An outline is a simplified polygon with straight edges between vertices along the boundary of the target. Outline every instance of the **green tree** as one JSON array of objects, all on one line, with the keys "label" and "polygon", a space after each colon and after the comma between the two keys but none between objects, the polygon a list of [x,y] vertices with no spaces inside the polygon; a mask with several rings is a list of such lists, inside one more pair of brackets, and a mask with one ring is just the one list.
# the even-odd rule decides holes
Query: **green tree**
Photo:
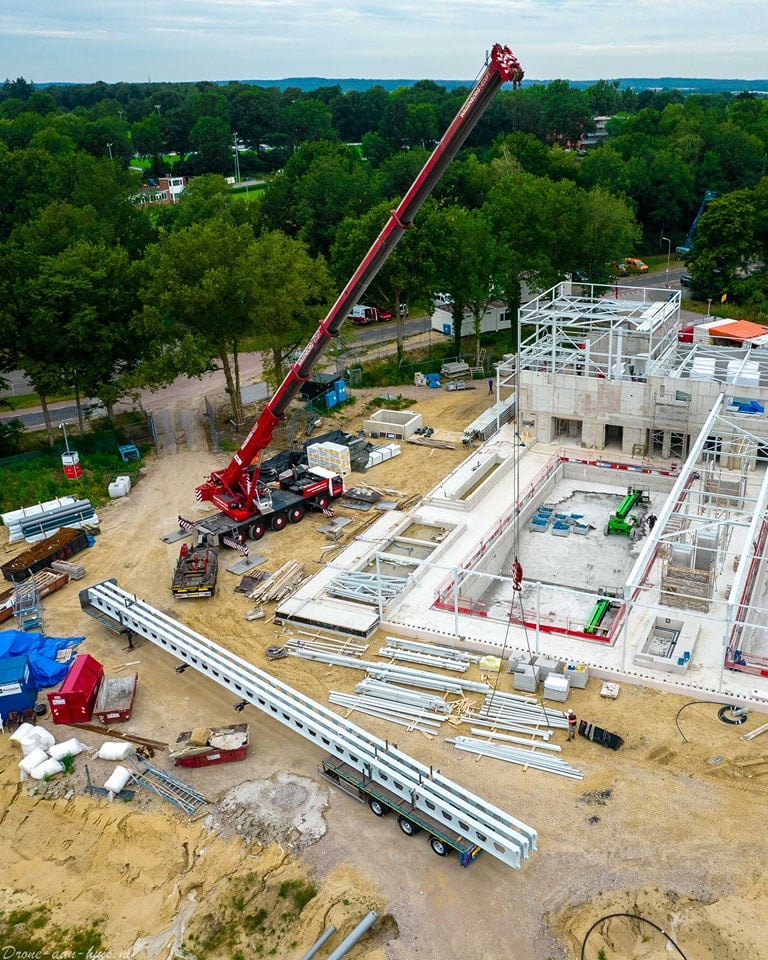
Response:
[{"label": "green tree", "polygon": [[199,174],[214,173],[229,175],[234,174],[233,143],[228,123],[220,118],[207,116],[196,121],[190,131],[190,145],[195,154],[191,161],[194,172]]},{"label": "green tree", "polygon": [[331,295],[331,286],[325,261],[322,257],[312,258],[305,244],[277,231],[263,233],[255,242],[249,252],[250,275],[256,294],[250,313],[250,321],[254,340],[269,362],[264,363],[265,370],[270,370],[275,383],[282,381],[283,357],[297,346],[305,344],[326,312]]}]

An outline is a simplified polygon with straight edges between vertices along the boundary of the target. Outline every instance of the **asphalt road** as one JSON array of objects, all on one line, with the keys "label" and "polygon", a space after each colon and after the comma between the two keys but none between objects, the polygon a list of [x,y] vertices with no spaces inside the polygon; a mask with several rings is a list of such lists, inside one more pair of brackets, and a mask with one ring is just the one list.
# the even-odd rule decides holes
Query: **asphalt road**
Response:
[{"label": "asphalt road", "polygon": [[[180,377],[170,386],[155,391],[143,390],[140,396],[141,407],[148,412],[157,412],[182,405],[182,401],[199,399],[207,393],[220,392],[226,387],[222,370],[217,370],[197,379]],[[622,278],[619,283],[623,286],[666,286],[682,292],[684,304],[689,291],[680,285],[679,281],[686,268],[674,261],[669,270]],[[393,340],[396,335],[396,321],[355,327],[355,340],[363,350]],[[39,429],[45,424],[41,408],[30,408],[19,412],[0,412],[0,422],[7,422],[13,419],[21,420],[26,429]],[[65,428],[77,425],[77,407],[71,402],[50,404],[52,420],[57,426],[63,423]],[[32,391],[22,371],[12,371],[1,376],[10,383],[8,387],[0,392],[0,396],[18,396]],[[262,365],[260,355],[253,353],[240,354],[241,381],[246,382],[262,375]],[[431,329],[431,319],[427,314],[407,318],[404,325],[405,337],[411,337],[426,333]],[[94,416],[104,415],[105,411],[96,400],[86,400],[83,405],[92,408]],[[681,310],[681,317],[687,322],[695,322],[701,315]]]}]

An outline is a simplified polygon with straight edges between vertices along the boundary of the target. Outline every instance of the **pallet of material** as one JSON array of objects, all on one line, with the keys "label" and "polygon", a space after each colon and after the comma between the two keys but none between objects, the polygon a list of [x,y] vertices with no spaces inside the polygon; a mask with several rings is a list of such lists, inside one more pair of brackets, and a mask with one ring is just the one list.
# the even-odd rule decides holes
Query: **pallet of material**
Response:
[{"label": "pallet of material", "polygon": [[27,579],[35,573],[51,565],[54,560],[65,560],[89,545],[89,536],[84,530],[64,527],[55,534],[42,540],[4,564],[0,568],[5,579],[11,582],[20,582]]},{"label": "pallet of material", "polygon": [[[34,574],[35,587],[40,598],[54,592],[67,584],[70,578],[65,574],[52,569],[45,568]],[[0,622],[7,620],[13,615],[13,604],[15,589],[12,587],[0,592]]]},{"label": "pallet of material", "polygon": [[60,560],[56,560],[51,563],[51,569],[60,573],[66,574],[70,580],[78,580],[83,578],[86,572],[85,567],[80,564]]}]

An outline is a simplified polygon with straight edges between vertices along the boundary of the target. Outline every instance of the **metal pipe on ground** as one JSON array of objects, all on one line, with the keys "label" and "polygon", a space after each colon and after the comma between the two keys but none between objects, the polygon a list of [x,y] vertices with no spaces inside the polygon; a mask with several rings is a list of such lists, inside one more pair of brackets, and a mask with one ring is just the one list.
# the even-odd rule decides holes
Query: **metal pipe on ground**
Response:
[{"label": "metal pipe on ground", "polygon": [[316,955],[317,951],[322,947],[333,934],[336,929],[333,925],[330,925],[302,957],[301,960],[309,960]]},{"label": "metal pipe on ground", "polygon": [[371,911],[366,916],[350,933],[334,951],[328,956],[327,960],[340,960],[348,951],[374,923],[378,917],[377,912]]}]

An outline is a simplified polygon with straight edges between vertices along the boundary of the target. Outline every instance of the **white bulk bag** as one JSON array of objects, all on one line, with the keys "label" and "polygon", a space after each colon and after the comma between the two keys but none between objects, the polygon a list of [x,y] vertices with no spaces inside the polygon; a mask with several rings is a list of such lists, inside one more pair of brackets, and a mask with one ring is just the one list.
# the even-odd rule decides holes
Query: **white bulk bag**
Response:
[{"label": "white bulk bag", "polygon": [[10,741],[19,744],[36,729],[34,725],[26,722],[18,726],[18,727],[9,737]]},{"label": "white bulk bag", "polygon": [[101,759],[112,760],[124,760],[131,754],[134,748],[133,744],[129,742],[122,742],[106,741],[100,746],[97,757]]},{"label": "white bulk bag", "polygon": [[39,747],[25,755],[23,759],[17,763],[23,774],[30,775],[33,769],[48,758],[46,751]]},{"label": "white bulk bag", "polygon": [[63,772],[64,768],[60,761],[54,758],[49,757],[31,770],[31,777],[39,781]]},{"label": "white bulk bag", "polygon": [[71,739],[51,745],[48,750],[49,755],[55,759],[60,760],[65,756],[73,757],[81,753],[86,749],[86,745],[82,744],[75,738],[69,738]]},{"label": "white bulk bag", "polygon": [[114,795],[120,792],[126,786],[132,775],[131,771],[119,764],[112,773],[105,783],[105,789],[110,793],[109,800],[114,799]]}]

